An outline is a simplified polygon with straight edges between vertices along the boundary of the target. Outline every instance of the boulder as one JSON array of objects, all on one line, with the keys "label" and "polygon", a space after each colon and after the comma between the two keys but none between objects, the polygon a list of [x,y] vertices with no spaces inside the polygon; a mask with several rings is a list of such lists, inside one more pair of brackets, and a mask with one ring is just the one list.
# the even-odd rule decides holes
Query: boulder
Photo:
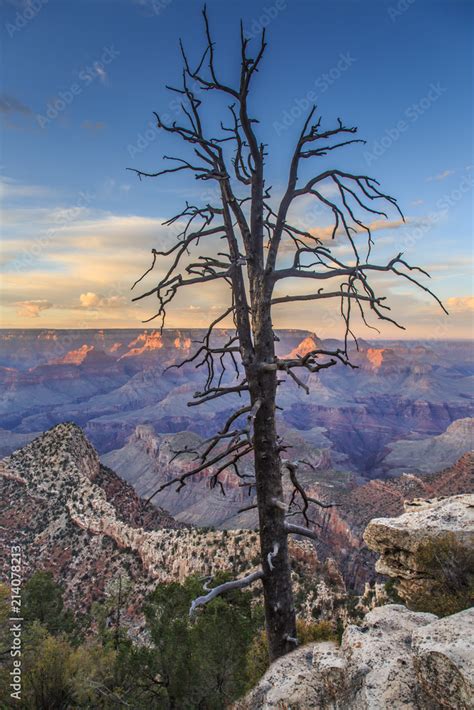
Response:
[{"label": "boulder", "polygon": [[460,710],[468,710],[474,706],[474,609],[472,608],[446,618],[440,619],[418,629],[413,633],[412,648],[414,656],[414,665],[418,681],[425,692],[434,701],[441,700],[442,707]]},{"label": "boulder", "polygon": [[335,642],[323,642],[304,646],[275,661],[252,692],[242,700],[234,705],[234,710],[263,710],[287,708],[294,710],[301,710],[325,708],[337,708],[337,699],[345,685],[345,663]]},{"label": "boulder", "polygon": [[[402,605],[392,604],[375,608],[366,615],[359,626],[348,626],[343,634],[341,646],[329,642],[309,644],[278,660],[272,665],[255,688],[242,700],[235,705],[235,710],[309,710],[438,710],[447,709],[466,710],[474,707],[474,608],[440,619],[435,614],[412,611]],[[367,545],[381,554],[376,570],[400,579],[405,585],[401,590],[408,598],[415,588],[426,591],[435,582],[433,570],[422,568],[417,552],[426,541],[435,542],[448,534],[465,547],[474,544],[474,495],[460,495],[427,501],[412,501],[406,513],[397,518],[381,518],[370,521],[364,535]]]},{"label": "boulder", "polygon": [[387,605],[374,609],[366,615],[361,626],[349,626],[344,633],[341,646],[341,652],[347,662],[347,672],[350,689],[345,706],[342,704],[338,706],[354,709],[375,710],[415,708],[425,708],[418,687],[411,649],[411,641],[413,633],[438,619],[435,615],[410,611],[402,605]]}]

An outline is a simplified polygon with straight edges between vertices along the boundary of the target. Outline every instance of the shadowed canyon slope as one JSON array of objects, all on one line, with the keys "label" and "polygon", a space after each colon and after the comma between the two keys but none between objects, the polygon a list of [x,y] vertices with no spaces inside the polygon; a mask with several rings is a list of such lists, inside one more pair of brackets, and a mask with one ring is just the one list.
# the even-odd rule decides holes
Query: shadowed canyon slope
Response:
[{"label": "shadowed canyon slope", "polygon": [[[199,522],[209,519],[221,524],[234,529],[222,531],[188,527],[163,510],[141,500],[131,486],[102,464],[96,452],[74,423],[58,425],[0,462],[1,509],[0,514],[0,558],[7,573],[10,545],[21,544],[25,552],[25,575],[39,568],[51,569],[64,586],[70,601],[80,609],[85,609],[104,594],[109,583],[120,575],[131,579],[138,602],[156,583],[175,579],[180,580],[193,573],[205,576],[228,568],[231,560],[234,573],[239,574],[255,564],[257,553],[257,535],[250,528],[256,525],[254,510],[238,515],[236,508],[247,506],[252,499],[242,497],[236,481],[228,477],[228,496],[216,495],[208,486],[209,472],[205,472],[199,482],[184,489],[185,495],[170,494],[156,502],[161,507],[166,500],[177,508],[181,506],[180,521]],[[292,541],[293,554],[299,565],[309,569],[310,578],[323,572],[322,563],[330,557],[337,577],[341,571],[347,586],[361,593],[373,575],[373,557],[363,544],[362,531],[373,516],[400,514],[405,500],[473,491],[474,454],[465,454],[453,467],[429,476],[407,474],[385,481],[373,481],[361,486],[323,466],[324,456],[317,452],[308,452],[322,467],[302,473],[301,478],[311,494],[326,502],[337,500],[338,506],[330,509],[315,509],[317,543]],[[161,464],[166,472],[166,457],[170,450],[166,443]]]},{"label": "shadowed canyon slope", "polygon": [[[38,437],[28,445],[0,461],[0,579],[8,582],[10,571],[10,551],[13,544],[22,549],[22,572],[25,580],[36,570],[49,570],[64,589],[66,604],[78,612],[88,612],[93,602],[104,598],[119,578],[130,588],[130,601],[124,617],[125,624],[137,633],[141,627],[141,605],[146,594],[160,583],[184,580],[187,576],[196,575],[205,579],[225,570],[236,577],[257,569],[258,563],[258,535],[250,530],[218,530],[190,527],[178,522],[165,511],[141,500],[129,485],[101,463],[97,453],[76,424],[67,423],[56,426]],[[313,541],[290,539],[292,570],[299,611],[308,617],[316,605],[322,614],[332,615],[334,601],[345,596],[344,584],[333,562],[319,560]]]},{"label": "shadowed canyon slope", "polygon": [[[372,518],[378,516],[395,516],[402,513],[405,501],[464,493],[474,491],[474,452],[466,452],[454,464],[435,473],[406,472],[384,480],[374,479],[363,484],[352,474],[337,469],[330,443],[321,432],[316,446],[309,446],[298,432],[288,431],[287,436],[301,457],[312,465],[300,467],[300,478],[311,496],[326,503],[337,503],[336,507],[324,510],[314,506],[310,515],[316,522],[318,556],[322,559],[330,557],[336,560],[349,586],[360,590],[373,573],[374,558],[365,548],[362,538],[363,530]],[[197,434],[187,433],[155,435],[149,426],[139,426],[124,447],[103,456],[102,460],[132,485],[140,495],[147,497],[163,484],[178,476],[192,466],[193,458],[191,454],[176,458],[173,452],[186,448],[191,449],[201,440]],[[257,527],[256,510],[239,512],[254,502],[254,496],[249,497],[239,485],[240,479],[231,472],[222,477],[226,495],[222,494],[219,487],[210,488],[210,479],[214,469],[210,468],[190,480],[178,493],[172,485],[156,495],[154,502],[170,511],[176,519],[192,525],[213,525],[222,529]],[[463,421],[459,427],[469,435],[462,440],[468,449],[471,445],[470,433],[473,429]],[[289,501],[292,485],[286,474],[283,479],[285,494]],[[426,447],[426,438],[420,441]],[[411,470],[407,458],[407,471]]]},{"label": "shadowed canyon slope", "polygon": [[134,588],[133,603],[136,608],[146,592],[151,590],[158,582],[181,581],[190,574],[211,574],[229,567],[229,558],[233,553],[237,572],[256,554],[256,534],[242,533],[244,541],[241,547],[236,542],[239,531],[224,533],[191,529],[176,521],[164,509],[158,509],[140,499],[129,486],[112,471],[101,464],[97,453],[76,425],[69,423],[58,425],[0,462],[1,509],[0,514],[0,554],[2,578],[8,579],[11,545],[20,545],[23,552],[23,573],[26,579],[36,569],[49,569],[64,587],[68,603],[79,611],[86,611],[92,602],[103,597],[108,585],[120,575],[130,581]]}]

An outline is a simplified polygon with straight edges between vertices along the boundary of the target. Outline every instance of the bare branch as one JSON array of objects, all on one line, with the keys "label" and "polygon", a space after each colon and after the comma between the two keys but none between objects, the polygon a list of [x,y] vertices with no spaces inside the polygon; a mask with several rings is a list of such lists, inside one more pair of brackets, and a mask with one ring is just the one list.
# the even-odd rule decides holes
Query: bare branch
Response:
[{"label": "bare branch", "polygon": [[295,534],[307,537],[314,540],[318,541],[319,539],[315,532],[306,527],[301,526],[292,524],[285,522],[284,525],[285,529],[288,534]]},{"label": "bare branch", "polygon": [[217,586],[211,589],[208,593],[197,598],[192,602],[189,613],[189,617],[193,617],[198,606],[204,605],[208,603],[218,596],[226,592],[238,589],[242,589],[249,586],[258,580],[263,578],[264,574],[262,570],[258,570],[242,578],[230,581]]}]

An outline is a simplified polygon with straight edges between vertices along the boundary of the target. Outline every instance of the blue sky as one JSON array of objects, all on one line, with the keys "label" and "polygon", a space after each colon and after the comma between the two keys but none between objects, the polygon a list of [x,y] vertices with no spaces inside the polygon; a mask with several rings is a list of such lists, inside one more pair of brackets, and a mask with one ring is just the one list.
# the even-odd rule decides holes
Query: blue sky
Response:
[{"label": "blue sky", "polygon": [[[3,82],[0,109],[2,125],[1,165],[3,298],[2,323],[5,327],[134,327],[151,312],[154,304],[131,305],[129,286],[147,266],[151,248],[170,242],[161,221],[178,211],[187,197],[198,197],[202,189],[179,176],[139,182],[126,167],[155,170],[162,166],[162,154],[182,154],[179,144],[152,127],[152,110],[173,115],[177,109],[164,85],[179,79],[181,69],[177,38],[182,37],[191,57],[198,58],[203,45],[200,3],[194,0],[30,0],[3,0],[1,25]],[[238,21],[242,16],[247,34],[253,35],[266,24],[269,44],[252,100],[252,111],[259,119],[258,132],[269,147],[267,179],[276,194],[283,189],[290,152],[305,116],[303,110],[315,96],[324,125],[332,126],[339,115],[349,125],[357,125],[367,145],[350,147],[331,158],[331,165],[375,176],[398,201],[408,219],[404,226],[391,214],[388,227],[374,232],[381,260],[403,249],[411,261],[431,270],[434,289],[447,302],[451,315],[448,320],[425,298],[401,285],[380,282],[407,327],[406,337],[457,337],[470,335],[472,320],[472,3],[459,0],[393,0],[361,1],[279,0],[226,2],[211,0],[207,5],[222,74],[230,83],[239,69]],[[224,303],[227,294],[212,288],[178,300],[168,325],[205,325],[212,311]],[[320,332],[326,314],[310,307],[276,312],[276,326],[296,325]],[[295,217],[310,228],[325,227],[325,219],[304,202]],[[219,117],[219,105],[210,103],[209,126]],[[400,337],[393,328],[383,330],[384,337]],[[327,335],[337,334],[337,325],[331,320]]]}]

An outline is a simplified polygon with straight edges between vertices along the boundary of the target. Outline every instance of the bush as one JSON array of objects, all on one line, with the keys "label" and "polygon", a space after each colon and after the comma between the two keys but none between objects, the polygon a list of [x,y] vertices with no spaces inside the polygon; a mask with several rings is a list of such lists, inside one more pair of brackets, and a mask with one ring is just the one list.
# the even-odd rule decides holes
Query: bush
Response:
[{"label": "bush", "polygon": [[[145,612],[153,645],[150,650],[156,665],[151,676],[159,676],[168,680],[162,690],[163,708],[205,708],[211,710],[222,710],[245,691],[247,686],[246,669],[246,660],[253,637],[262,622],[260,609],[252,604],[252,594],[248,591],[234,591],[218,597],[198,610],[193,619],[189,619],[189,608],[192,600],[202,594],[202,583],[196,578],[190,577],[181,585],[177,583],[159,585],[149,597]],[[228,580],[227,574],[216,575],[214,583],[219,584]]]},{"label": "bush", "polygon": [[[247,655],[247,667],[248,689],[253,688],[265,673],[269,666],[268,643],[265,631],[261,631],[254,639]],[[299,645],[304,645],[312,642],[331,641],[337,641],[337,637],[332,624],[328,621],[323,621],[316,623],[306,621],[302,619],[297,619],[297,634]]]},{"label": "bush", "polygon": [[472,606],[474,598],[474,549],[458,541],[453,533],[448,533],[433,540],[429,540],[420,546],[417,552],[416,559],[417,567],[428,572],[429,576],[435,580],[430,590],[420,594],[409,600],[409,605],[413,610],[433,613],[439,616],[445,616],[457,613]]},{"label": "bush", "polygon": [[71,611],[64,609],[62,588],[55,582],[51,572],[42,570],[34,573],[25,585],[22,594],[22,606],[23,616],[27,624],[31,624],[37,621],[53,635],[63,632],[69,633],[74,631],[74,620]]},{"label": "bush", "polygon": [[336,640],[336,636],[331,622],[327,621],[321,621],[317,623],[312,622],[308,622],[298,619],[297,622],[297,633],[300,646],[312,642]]},{"label": "bush", "polygon": [[398,594],[396,588],[396,580],[392,578],[385,582],[384,587],[388,599],[388,603],[403,604],[403,601]]}]

